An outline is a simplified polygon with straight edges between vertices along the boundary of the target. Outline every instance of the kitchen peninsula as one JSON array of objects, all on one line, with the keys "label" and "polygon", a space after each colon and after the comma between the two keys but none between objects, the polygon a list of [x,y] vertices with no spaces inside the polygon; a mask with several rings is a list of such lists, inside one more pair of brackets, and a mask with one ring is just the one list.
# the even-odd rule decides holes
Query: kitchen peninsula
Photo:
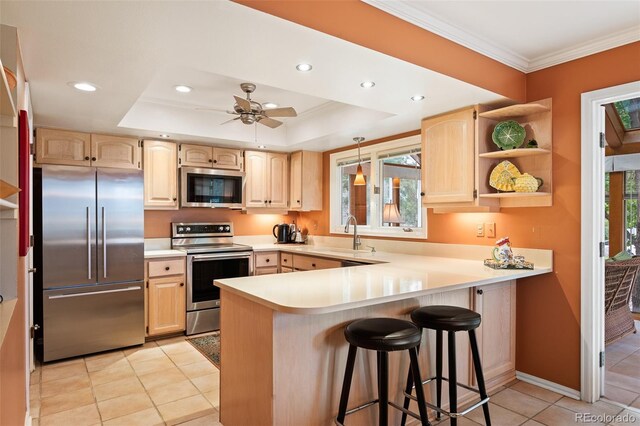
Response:
[{"label": "kitchen peninsula", "polygon": [[[270,425],[289,424],[328,425],[336,415],[348,346],[343,335],[344,326],[354,319],[377,316],[407,318],[416,307],[431,304],[450,304],[474,309],[483,315],[483,323],[479,330],[480,349],[488,388],[494,388],[515,378],[515,308],[516,280],[552,272],[552,252],[548,250],[517,250],[536,264],[535,270],[493,270],[483,265],[482,260],[486,247],[429,244],[422,255],[359,251],[320,247],[254,246],[254,251],[275,250],[283,254],[311,256],[368,263],[360,266],[222,280],[215,282],[222,290],[220,417],[225,425]],[[374,352],[359,350],[349,404],[352,407],[376,398]],[[390,401],[401,402],[401,392],[409,361],[401,354],[393,353],[390,358]],[[465,383],[474,385],[469,362],[469,351],[466,335],[458,338],[458,377]],[[348,417],[348,424],[375,424],[376,409],[370,408],[358,412]],[[433,371],[432,366],[433,336],[426,335],[429,350],[420,351],[423,375]],[[462,393],[460,399],[469,400],[470,393]],[[425,389],[428,399],[431,390]]]}]

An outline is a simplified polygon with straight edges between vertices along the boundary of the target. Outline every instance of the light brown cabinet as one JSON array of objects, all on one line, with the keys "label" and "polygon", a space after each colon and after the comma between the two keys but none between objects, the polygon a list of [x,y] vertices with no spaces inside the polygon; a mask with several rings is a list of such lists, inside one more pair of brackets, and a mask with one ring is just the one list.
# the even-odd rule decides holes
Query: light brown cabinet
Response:
[{"label": "light brown cabinet", "polygon": [[185,262],[185,258],[146,260],[145,271],[146,286],[145,291],[145,312],[146,332],[148,336],[153,336],[179,332],[185,330],[186,318],[186,307]]},{"label": "light brown cabinet", "polygon": [[293,255],[293,269],[296,271],[319,270],[324,269],[341,268],[341,261],[332,259],[302,255]]},{"label": "light brown cabinet", "polygon": [[36,163],[41,164],[52,164],[120,168],[141,169],[141,142],[135,138],[118,136],[94,134],[51,129],[37,129],[36,146]]},{"label": "light brown cabinet", "polygon": [[145,209],[155,209],[159,210],[174,209],[178,209],[177,160],[177,148],[175,143],[166,141],[144,140],[143,145],[144,185],[144,203]]},{"label": "light brown cabinet", "polygon": [[36,132],[36,155],[35,162],[39,164],[51,164],[66,165],[91,166],[91,143],[90,134],[86,133],[68,131],[51,129],[45,129],[39,128]]},{"label": "light brown cabinet", "polygon": [[322,153],[306,151],[299,151],[291,154],[290,163],[290,209],[293,210],[305,211],[322,210],[322,179],[323,175],[322,162]]},{"label": "light brown cabinet", "polygon": [[243,170],[242,152],[241,150],[192,144],[180,144],[179,148],[180,154],[179,165],[206,168],[214,168],[234,170]]},{"label": "light brown cabinet", "polygon": [[279,254],[276,250],[272,252],[258,252],[254,253],[254,275],[258,275],[275,274],[279,272]]},{"label": "light brown cabinet", "polygon": [[246,151],[245,156],[246,185],[245,186],[245,206],[248,208],[270,208],[285,209],[288,205],[288,154],[284,153],[277,153]]}]

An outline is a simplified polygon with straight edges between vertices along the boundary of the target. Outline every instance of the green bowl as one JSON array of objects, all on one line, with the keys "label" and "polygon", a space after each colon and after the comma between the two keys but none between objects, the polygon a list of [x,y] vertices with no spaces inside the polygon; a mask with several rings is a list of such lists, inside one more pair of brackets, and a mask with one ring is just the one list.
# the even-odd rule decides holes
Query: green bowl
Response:
[{"label": "green bowl", "polygon": [[524,127],[514,120],[508,120],[497,124],[492,134],[492,140],[497,146],[503,150],[515,149],[521,146],[524,142],[526,134]]}]

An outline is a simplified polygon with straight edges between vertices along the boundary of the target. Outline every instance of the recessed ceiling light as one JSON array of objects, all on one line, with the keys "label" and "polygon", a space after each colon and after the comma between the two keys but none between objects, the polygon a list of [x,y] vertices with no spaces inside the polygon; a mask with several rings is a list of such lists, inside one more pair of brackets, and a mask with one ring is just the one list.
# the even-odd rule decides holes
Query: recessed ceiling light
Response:
[{"label": "recessed ceiling light", "polygon": [[426,98],[422,95],[415,95],[411,97],[411,100],[416,101],[416,102],[419,101],[425,100],[423,99]]},{"label": "recessed ceiling light", "polygon": [[264,149],[267,147],[264,145],[258,145],[258,148],[260,149]]},{"label": "recessed ceiling light", "polygon": [[266,102],[262,104],[263,108],[268,108],[266,109],[274,108],[278,107],[278,104],[271,102]]},{"label": "recessed ceiling light", "polygon": [[178,85],[174,87],[176,91],[183,93],[188,93],[192,91],[192,88],[188,86],[184,85]]},{"label": "recessed ceiling light", "polygon": [[97,90],[97,86],[91,83],[85,82],[69,82],[68,85],[69,85],[75,88],[75,89],[87,92],[93,92]]},{"label": "recessed ceiling light", "polygon": [[365,81],[360,84],[360,86],[363,88],[367,89],[371,88],[375,86],[375,82],[371,81]]},{"label": "recessed ceiling light", "polygon": [[171,137],[167,134],[160,134],[159,136],[162,138],[168,138]]},{"label": "recessed ceiling light", "polygon": [[296,68],[297,70],[303,72],[307,72],[312,70],[312,65],[307,63],[301,63],[296,66]]}]

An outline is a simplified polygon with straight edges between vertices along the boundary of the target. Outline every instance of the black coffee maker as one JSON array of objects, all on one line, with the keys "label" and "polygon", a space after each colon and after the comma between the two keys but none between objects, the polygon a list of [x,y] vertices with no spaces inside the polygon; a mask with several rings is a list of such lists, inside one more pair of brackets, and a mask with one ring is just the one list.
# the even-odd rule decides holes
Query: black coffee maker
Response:
[{"label": "black coffee maker", "polygon": [[273,228],[273,234],[276,239],[278,244],[285,244],[290,243],[293,235],[289,224],[276,224]]}]

